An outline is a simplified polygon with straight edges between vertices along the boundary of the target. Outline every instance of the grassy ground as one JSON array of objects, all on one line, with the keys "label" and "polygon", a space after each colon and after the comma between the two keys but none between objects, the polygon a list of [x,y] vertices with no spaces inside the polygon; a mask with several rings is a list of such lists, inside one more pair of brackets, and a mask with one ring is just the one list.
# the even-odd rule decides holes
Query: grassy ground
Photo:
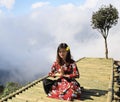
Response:
[{"label": "grassy ground", "polygon": [[77,62],[77,64],[80,74],[81,77],[78,79],[77,79],[80,83],[85,89],[82,95],[83,99],[83,101],[88,102],[105,102],[107,99],[107,92],[110,79],[111,71],[113,67],[113,62],[112,62],[113,60],[112,59],[96,58],[87,58],[83,59],[81,61]]}]

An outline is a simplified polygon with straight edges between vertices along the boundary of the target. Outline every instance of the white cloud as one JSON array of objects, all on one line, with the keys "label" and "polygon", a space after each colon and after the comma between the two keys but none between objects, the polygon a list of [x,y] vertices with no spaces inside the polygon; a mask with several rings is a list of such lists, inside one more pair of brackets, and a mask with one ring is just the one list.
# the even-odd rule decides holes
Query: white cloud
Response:
[{"label": "white cloud", "polygon": [[32,4],[32,9],[34,9],[39,8],[44,6],[49,5],[49,2],[39,2]]},{"label": "white cloud", "polygon": [[0,13],[1,15],[2,11],[0,8]]},{"label": "white cloud", "polygon": [[[29,73],[26,73],[28,77],[32,74],[33,76],[37,73],[49,70],[52,63],[55,59],[56,55],[56,51],[57,47],[60,42],[66,42],[70,46],[72,54],[75,59],[76,60],[82,57],[104,57],[104,40],[101,35],[97,30],[92,29],[91,25],[90,27],[90,22],[93,11],[95,11],[99,9],[102,4],[106,4],[107,5],[110,3],[117,8],[120,13],[120,6],[119,8],[120,3],[115,0],[111,0],[104,1],[106,0],[97,1],[89,0],[92,4],[93,5],[88,4],[87,0],[84,5],[76,6],[72,4],[66,4],[54,7],[50,5],[44,4],[47,5],[43,8],[38,9],[34,9],[29,15],[25,15],[22,17],[6,17],[0,18],[0,63],[2,59],[7,60],[11,65],[16,65],[16,68],[20,68],[25,71],[29,70]],[[111,29],[110,28],[110,33],[108,39],[109,57],[111,57],[115,59],[120,59],[119,55],[120,49],[118,42],[119,43],[120,42],[119,37],[119,32],[120,24],[118,21],[118,24]],[[40,7],[41,3],[37,6],[33,6],[33,8],[35,8]]]},{"label": "white cloud", "polygon": [[12,9],[13,6],[15,2],[15,0],[0,0],[0,6],[4,6],[8,9]]},{"label": "white cloud", "polygon": [[97,6],[97,4],[99,0],[86,0],[86,1],[83,6],[82,8],[90,9]]}]

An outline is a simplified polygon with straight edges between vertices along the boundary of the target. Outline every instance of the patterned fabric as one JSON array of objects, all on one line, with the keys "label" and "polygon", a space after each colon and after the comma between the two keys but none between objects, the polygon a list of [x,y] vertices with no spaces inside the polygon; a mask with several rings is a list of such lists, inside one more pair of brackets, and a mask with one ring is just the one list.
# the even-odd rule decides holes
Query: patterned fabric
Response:
[{"label": "patterned fabric", "polygon": [[[60,99],[65,100],[81,99],[80,98],[81,90],[80,85],[75,79],[75,78],[79,78],[79,73],[77,67],[75,63],[72,63],[69,65],[64,64],[62,67],[64,72],[64,74],[69,75],[69,79],[68,77],[64,77],[62,76],[58,79],[56,81],[52,86],[52,87],[49,93],[48,92],[48,97]],[[55,77],[54,76],[55,73],[59,73],[61,68],[61,66],[58,65],[57,62],[55,62],[52,67],[51,69],[51,73],[50,71],[49,76]]]}]

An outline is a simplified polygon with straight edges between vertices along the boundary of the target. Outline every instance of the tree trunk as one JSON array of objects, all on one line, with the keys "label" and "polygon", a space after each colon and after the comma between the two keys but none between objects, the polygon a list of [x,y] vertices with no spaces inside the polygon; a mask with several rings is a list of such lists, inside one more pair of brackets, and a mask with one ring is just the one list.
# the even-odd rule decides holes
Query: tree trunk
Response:
[{"label": "tree trunk", "polygon": [[105,56],[107,60],[108,58],[108,51],[107,42],[107,38],[103,38],[105,39]]}]

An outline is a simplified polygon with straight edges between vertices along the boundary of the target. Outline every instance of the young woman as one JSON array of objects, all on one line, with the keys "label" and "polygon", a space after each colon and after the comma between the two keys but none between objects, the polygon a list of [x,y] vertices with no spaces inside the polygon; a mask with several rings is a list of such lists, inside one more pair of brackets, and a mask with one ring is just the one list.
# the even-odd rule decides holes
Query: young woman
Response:
[{"label": "young woman", "polygon": [[48,97],[55,98],[59,99],[72,101],[74,99],[80,99],[81,89],[80,90],[80,85],[75,79],[75,78],[79,78],[79,74],[75,61],[72,59],[70,50],[69,46],[65,43],[62,43],[58,46],[57,51],[57,56],[56,60],[53,64],[51,68],[51,72],[49,72],[49,77],[58,77],[58,79],[51,84],[51,88],[49,85],[49,89],[50,89],[47,93]]}]

